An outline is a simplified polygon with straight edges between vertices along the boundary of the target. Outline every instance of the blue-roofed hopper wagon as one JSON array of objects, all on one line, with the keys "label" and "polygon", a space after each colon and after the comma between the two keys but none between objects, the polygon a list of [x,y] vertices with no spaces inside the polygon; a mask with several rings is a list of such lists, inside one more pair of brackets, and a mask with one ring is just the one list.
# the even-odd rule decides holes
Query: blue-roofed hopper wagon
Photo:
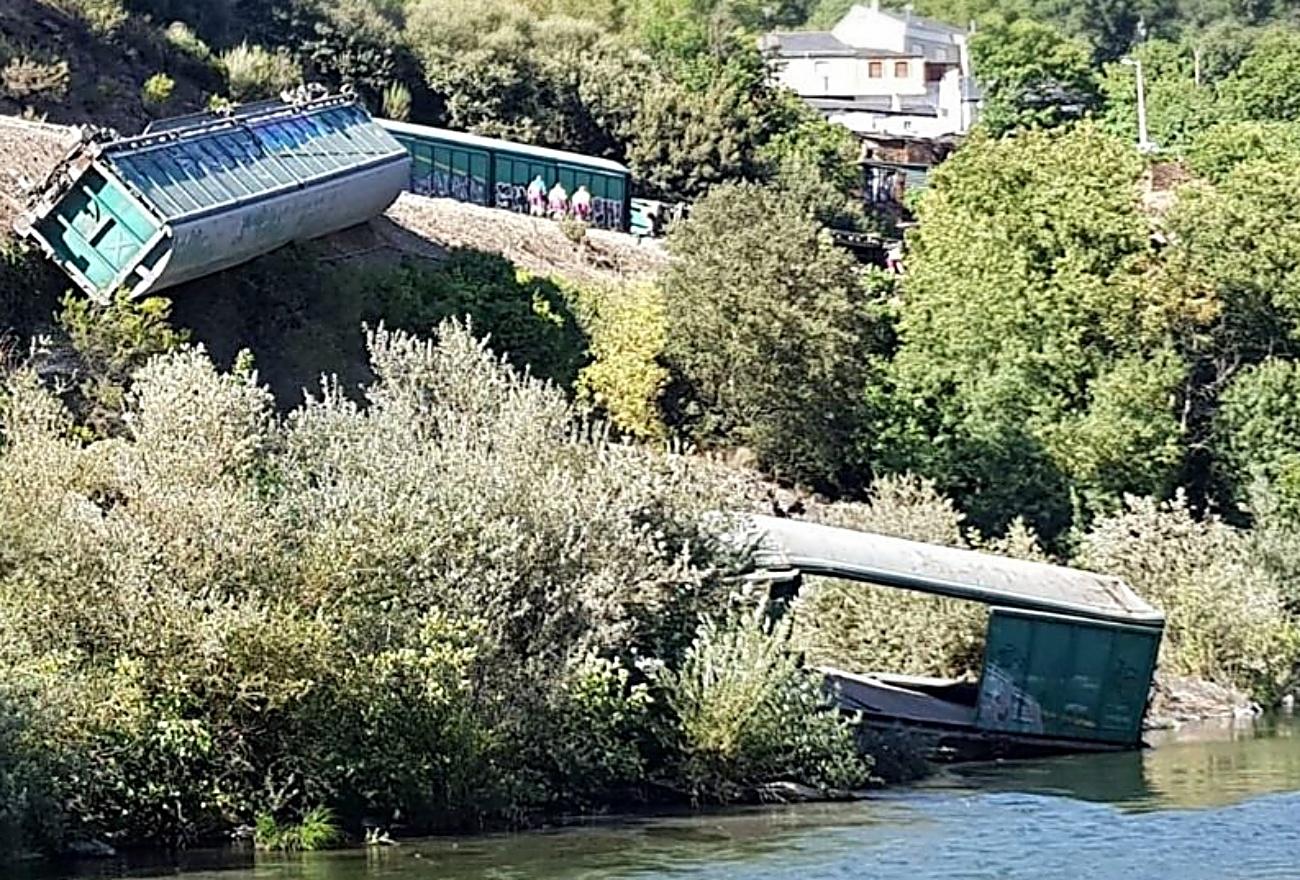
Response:
[{"label": "blue-roofed hopper wagon", "polygon": [[34,242],[91,297],[103,301],[122,288],[135,298],[235,266],[293,242],[319,237],[362,223],[382,213],[408,185],[411,163],[407,151],[350,96],[330,96],[244,105],[229,113],[202,114],[156,123],[139,136],[115,140],[85,137],[59,165],[14,224],[19,234]]}]

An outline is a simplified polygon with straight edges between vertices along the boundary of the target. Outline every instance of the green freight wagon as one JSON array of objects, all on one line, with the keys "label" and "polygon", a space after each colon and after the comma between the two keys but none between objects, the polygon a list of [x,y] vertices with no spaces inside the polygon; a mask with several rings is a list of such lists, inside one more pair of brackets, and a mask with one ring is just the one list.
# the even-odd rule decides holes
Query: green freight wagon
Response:
[{"label": "green freight wagon", "polygon": [[318,237],[364,222],[385,211],[409,180],[409,155],[352,96],[326,96],[245,104],[227,113],[206,113],[155,122],[142,135],[109,141],[84,138],[58,166],[15,223],[15,229],[59,265],[82,290],[99,301],[109,300],[118,289],[142,296],[243,263],[289,243]]},{"label": "green freight wagon", "polygon": [[926,736],[936,757],[965,758],[1133,748],[1141,744],[1142,724],[1153,681],[1165,619],[1119,578],[1071,568],[934,545],[785,518],[753,516],[738,533],[754,558],[753,578],[773,585],[773,595],[793,596],[804,575],[825,576],[969,601],[989,607],[982,668],[978,679],[962,680],[864,671],[824,670],[842,705],[876,727],[902,726]]},{"label": "green freight wagon", "polygon": [[446,198],[523,213],[528,211],[526,191],[531,181],[540,173],[548,189],[558,181],[571,195],[579,185],[586,185],[592,196],[592,223],[598,227],[626,231],[630,222],[630,171],[624,166],[611,160],[427,126],[381,119],[380,123],[411,155],[410,191],[419,195]]}]

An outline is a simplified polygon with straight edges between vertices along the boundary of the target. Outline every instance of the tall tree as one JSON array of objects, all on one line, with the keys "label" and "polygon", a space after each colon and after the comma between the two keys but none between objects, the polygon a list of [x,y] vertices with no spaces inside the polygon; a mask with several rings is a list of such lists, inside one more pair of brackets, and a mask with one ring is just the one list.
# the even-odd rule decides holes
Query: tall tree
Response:
[{"label": "tall tree", "polygon": [[1100,105],[1101,96],[1096,75],[1090,63],[1088,49],[1082,42],[1067,37],[1053,27],[1025,19],[1010,21],[998,18],[976,32],[971,42],[972,60],[984,89],[984,103],[981,115],[982,125],[996,135],[1022,128],[1050,127],[1087,117]]},{"label": "tall tree", "polygon": [[1132,147],[1087,124],[1064,130],[1027,131],[1008,139],[977,138],[942,166],[920,204],[917,229],[911,236],[899,330],[901,344],[891,369],[892,393],[877,398],[880,442],[875,456],[887,470],[914,470],[932,478],[958,498],[980,528],[998,530],[1020,512],[1045,536],[1055,536],[1071,522],[1072,508],[1107,509],[1126,491],[1160,492],[1178,470],[1180,425],[1175,413],[1183,367],[1164,342],[1175,308],[1157,298],[1145,280],[1155,260],[1146,219],[1140,214],[1136,186],[1142,164]]},{"label": "tall tree", "polygon": [[858,429],[866,362],[865,312],[861,307],[856,267],[849,256],[834,246],[801,204],[774,189],[744,184],[719,186],[697,204],[690,219],[672,234],[674,260],[664,281],[668,320],[667,357],[686,394],[678,408],[690,433],[702,443],[722,442],[751,448],[763,466],[783,478],[823,485],[853,478],[850,458]]},{"label": "tall tree", "polygon": [[1264,121],[1283,120],[1300,121],[1300,56],[1300,33],[1292,28],[1271,28],[1260,35],[1234,72],[1224,81],[1221,92],[1226,105],[1233,111],[1247,118]]},{"label": "tall tree", "polygon": [[[1198,134],[1221,119],[1222,111],[1214,86],[1203,76],[1201,84],[1197,82],[1196,48],[1186,44],[1156,39],[1139,47],[1131,54],[1142,63],[1149,137],[1164,150],[1182,151]],[[1116,62],[1105,67],[1102,79],[1102,90],[1105,97],[1104,117],[1110,130],[1132,142],[1138,138],[1137,80],[1134,67]]]}]

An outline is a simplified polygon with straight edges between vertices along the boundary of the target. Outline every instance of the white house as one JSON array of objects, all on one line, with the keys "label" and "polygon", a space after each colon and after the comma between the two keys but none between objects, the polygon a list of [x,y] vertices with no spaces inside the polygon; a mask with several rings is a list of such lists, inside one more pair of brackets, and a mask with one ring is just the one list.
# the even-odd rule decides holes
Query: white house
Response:
[{"label": "white house", "polygon": [[881,9],[877,0],[868,5],[854,5],[831,31],[774,32],[761,37],[761,45],[771,59],[773,76],[832,119],[857,132],[902,137],[934,138],[967,132],[974,120],[978,99],[971,75],[967,31],[915,15],[909,10],[898,12]]}]

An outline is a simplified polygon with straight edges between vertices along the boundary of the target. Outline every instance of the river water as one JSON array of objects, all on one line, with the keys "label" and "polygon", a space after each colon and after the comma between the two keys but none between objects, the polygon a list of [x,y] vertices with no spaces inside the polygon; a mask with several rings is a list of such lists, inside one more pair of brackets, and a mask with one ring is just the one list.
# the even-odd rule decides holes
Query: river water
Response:
[{"label": "river water", "polygon": [[1300,877],[1300,724],[1287,720],[1269,720],[1242,727],[1208,727],[1155,737],[1155,747],[1144,752],[949,768],[919,787],[887,791],[860,803],[734,810],[709,814],[630,819],[518,834],[408,842],[396,847],[289,856],[233,852],[198,852],[161,864],[102,863],[23,875],[23,880],[83,880],[87,878],[183,876],[188,880],[540,880],[567,878],[818,880],[822,878],[880,878],[986,880],[1134,880],[1165,877],[1180,880],[1269,880]]}]

